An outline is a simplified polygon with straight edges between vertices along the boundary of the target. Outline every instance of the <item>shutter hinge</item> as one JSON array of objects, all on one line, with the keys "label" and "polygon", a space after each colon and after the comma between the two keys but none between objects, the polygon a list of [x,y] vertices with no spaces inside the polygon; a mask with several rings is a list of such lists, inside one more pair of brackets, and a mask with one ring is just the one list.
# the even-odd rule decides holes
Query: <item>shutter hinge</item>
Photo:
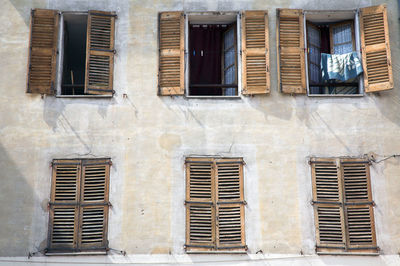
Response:
[{"label": "shutter hinge", "polygon": [[110,159],[108,163],[111,167],[112,165],[113,164],[111,160]]},{"label": "shutter hinge", "polygon": [[[117,92],[115,90],[112,90],[112,95],[113,95]],[[111,163],[110,165],[112,165]]]},{"label": "shutter hinge", "polygon": [[32,9],[31,10],[31,15],[33,16],[34,15],[34,11],[36,10]]}]

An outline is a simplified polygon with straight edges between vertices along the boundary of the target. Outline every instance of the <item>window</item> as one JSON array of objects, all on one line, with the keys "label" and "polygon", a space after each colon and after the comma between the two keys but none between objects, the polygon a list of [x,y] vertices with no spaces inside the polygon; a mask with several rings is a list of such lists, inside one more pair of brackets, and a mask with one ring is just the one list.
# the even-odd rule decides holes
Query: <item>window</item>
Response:
[{"label": "window", "polygon": [[53,161],[52,182],[50,206],[48,249],[48,254],[57,253],[90,251],[105,253],[108,244],[107,237],[107,229],[109,202],[109,182],[111,159],[58,159]]},{"label": "window", "polygon": [[336,253],[340,252],[357,253],[378,253],[378,248],[376,245],[376,241],[373,206],[369,168],[369,163],[366,159],[312,158],[310,162],[312,171],[313,195],[313,199],[317,244],[316,249],[318,253]]},{"label": "window", "polygon": [[59,12],[54,10],[34,9],[31,16],[31,27],[30,50],[27,92],[54,95],[68,95],[69,97],[87,95],[104,95],[109,96],[113,95],[113,69],[114,51],[114,28],[115,14],[111,12],[94,11],[84,12]]},{"label": "window", "polygon": [[204,12],[200,13],[166,12],[160,13],[159,20],[159,95],[167,95],[206,96],[216,97],[220,96],[227,97],[241,95],[264,94],[269,92],[269,62],[268,39],[268,17],[266,11],[243,11],[240,19],[237,12]]},{"label": "window", "polygon": [[188,252],[232,251],[246,251],[244,229],[244,204],[245,204],[243,192],[243,160],[240,158],[227,158],[223,159],[215,158],[196,158],[192,157],[186,159],[186,243],[185,247]]},{"label": "window", "polygon": [[386,5],[372,7],[363,8],[359,10],[323,11],[306,11],[295,9],[278,9],[278,23],[279,27],[277,40],[279,52],[278,67],[278,75],[280,88],[283,93],[316,95],[361,95],[365,92],[372,92],[393,89],[393,82]]}]

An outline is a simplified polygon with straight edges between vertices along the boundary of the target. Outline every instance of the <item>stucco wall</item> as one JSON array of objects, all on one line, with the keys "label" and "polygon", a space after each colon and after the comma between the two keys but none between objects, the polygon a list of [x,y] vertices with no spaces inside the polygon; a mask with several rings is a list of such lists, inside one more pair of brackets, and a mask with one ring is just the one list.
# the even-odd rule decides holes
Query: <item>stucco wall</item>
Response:
[{"label": "stucco wall", "polygon": [[[246,239],[250,255],[260,250],[265,254],[315,254],[315,229],[313,217],[310,167],[307,162],[310,156],[361,156],[372,151],[379,157],[400,153],[399,48],[399,18],[397,0],[383,1],[351,0],[335,2],[335,9],[353,9],[387,2],[394,81],[394,90],[358,97],[320,98],[284,95],[278,92],[276,60],[276,8],[332,9],[332,2],[315,0],[271,1],[244,0],[238,1],[217,0],[167,1],[88,1],[0,0],[0,112],[0,256],[25,256],[28,252],[46,248],[51,172],[50,163],[53,158],[112,157],[110,200],[113,206],[110,212],[108,238],[110,247],[125,250],[130,254],[184,254],[185,231],[184,182],[184,157],[194,155],[218,155],[230,157],[243,157],[245,161]],[[157,15],[161,10],[208,11],[246,10],[263,9],[269,12],[271,83],[271,94],[267,96],[244,97],[234,100],[212,99],[189,99],[182,97],[160,97],[156,95],[158,60],[157,31]],[[73,99],[25,94],[29,38],[30,8],[47,8],[67,11],[108,10],[117,12],[114,87],[116,93],[112,99]],[[400,249],[400,159],[393,158],[378,164],[370,165],[378,245],[382,254],[396,254]]]}]

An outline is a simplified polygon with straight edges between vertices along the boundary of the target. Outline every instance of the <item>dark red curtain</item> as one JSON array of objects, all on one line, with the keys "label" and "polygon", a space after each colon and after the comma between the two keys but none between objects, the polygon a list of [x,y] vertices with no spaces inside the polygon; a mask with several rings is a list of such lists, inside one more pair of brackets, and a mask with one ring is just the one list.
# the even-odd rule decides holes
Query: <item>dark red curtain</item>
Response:
[{"label": "dark red curtain", "polygon": [[[222,33],[227,28],[220,25],[190,25],[189,36],[190,84],[221,84],[222,78],[221,80]],[[222,92],[221,88],[198,88],[190,86],[190,95],[221,95]]]}]

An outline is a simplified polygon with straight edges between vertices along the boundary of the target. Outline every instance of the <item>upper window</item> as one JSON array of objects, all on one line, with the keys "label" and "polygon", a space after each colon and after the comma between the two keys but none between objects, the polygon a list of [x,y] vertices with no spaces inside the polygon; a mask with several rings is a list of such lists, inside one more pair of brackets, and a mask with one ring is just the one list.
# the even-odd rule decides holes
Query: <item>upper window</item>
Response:
[{"label": "upper window", "polygon": [[342,11],[307,11],[291,9],[278,9],[278,41],[279,55],[278,66],[280,90],[284,93],[308,93],[308,95],[361,95],[365,92],[371,92],[385,90],[393,88],[393,84],[386,5],[364,8],[358,10]]},{"label": "upper window", "polygon": [[342,252],[365,253],[377,253],[377,251],[373,208],[374,204],[372,199],[369,163],[366,159],[312,158],[310,162],[312,171],[313,195],[313,200],[317,242],[316,249],[318,253],[335,253]]},{"label": "upper window", "polygon": [[244,11],[240,19],[237,12],[208,12],[198,13],[168,12],[160,13],[159,30],[159,95],[209,96],[214,97],[222,96],[227,97],[241,95],[264,94],[269,92],[269,62],[268,39],[268,17],[266,11]]},{"label": "upper window", "polygon": [[115,14],[111,12],[94,11],[84,12],[59,12],[54,10],[34,9],[31,15],[31,36],[27,92],[55,95],[79,96],[86,95],[113,95],[113,76],[114,46],[114,30]]},{"label": "upper window", "polygon": [[107,227],[109,203],[109,182],[111,159],[60,159],[58,160],[53,160],[53,170],[50,207],[48,248],[48,253],[80,252],[85,251],[100,252],[105,253],[108,245],[107,236]]},{"label": "upper window", "polygon": [[196,158],[192,157],[186,159],[186,240],[185,248],[189,252],[228,251],[245,251],[244,218],[243,171],[243,160],[240,158],[229,158],[224,159],[216,158]]}]

